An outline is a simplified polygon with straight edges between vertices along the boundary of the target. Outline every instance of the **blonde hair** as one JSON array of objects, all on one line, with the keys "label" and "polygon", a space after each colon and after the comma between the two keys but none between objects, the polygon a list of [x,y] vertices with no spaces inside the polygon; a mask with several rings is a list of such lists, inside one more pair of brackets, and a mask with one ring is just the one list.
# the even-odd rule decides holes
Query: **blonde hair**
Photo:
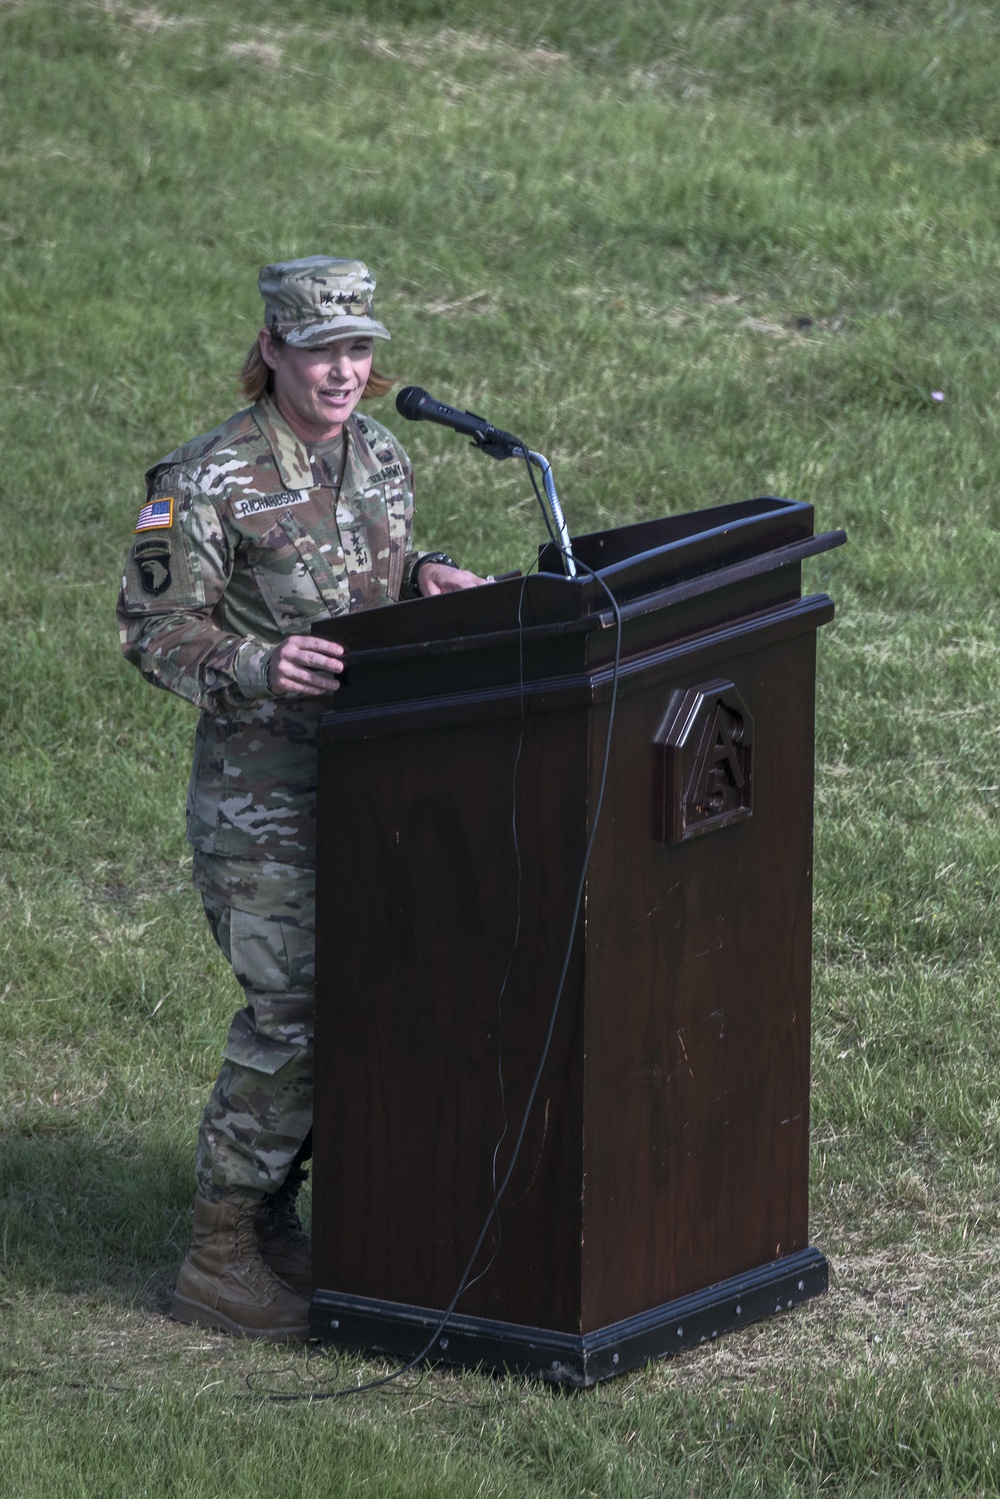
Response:
[{"label": "blonde hair", "polygon": [[[258,400],[265,394],[273,391],[273,370],[266,364],[261,353],[259,341],[255,340],[248,352],[240,372],[240,382],[243,393],[252,403]],[[386,395],[397,381],[398,377],[386,376],[372,367],[361,399],[371,399]],[[281,338],[272,329],[271,336],[273,341],[281,343]]]}]

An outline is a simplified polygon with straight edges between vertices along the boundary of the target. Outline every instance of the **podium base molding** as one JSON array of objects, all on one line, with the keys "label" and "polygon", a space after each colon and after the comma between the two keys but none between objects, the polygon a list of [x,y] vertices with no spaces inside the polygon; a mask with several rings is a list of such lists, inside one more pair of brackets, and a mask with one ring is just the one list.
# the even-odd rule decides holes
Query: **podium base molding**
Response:
[{"label": "podium base molding", "polygon": [[[813,1247],[583,1335],[579,1335],[452,1313],[437,1340],[429,1360],[489,1372],[522,1374],[565,1386],[585,1388],[649,1362],[713,1340],[722,1334],[792,1308],[826,1291],[828,1284],[828,1263],[821,1253]],[[311,1298],[310,1329],[313,1337],[353,1351],[371,1351],[406,1360],[420,1356],[440,1320],[441,1311],[318,1289]]]}]

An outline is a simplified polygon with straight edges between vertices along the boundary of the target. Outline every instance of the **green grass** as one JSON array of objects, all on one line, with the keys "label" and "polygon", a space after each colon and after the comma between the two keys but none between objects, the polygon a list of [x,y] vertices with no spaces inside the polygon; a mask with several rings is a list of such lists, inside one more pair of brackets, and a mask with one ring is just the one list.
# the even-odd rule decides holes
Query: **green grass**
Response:
[{"label": "green grass", "polygon": [[[0,1496],[508,1495],[991,1495],[1000,1488],[1000,1269],[999,955],[1000,613],[998,132],[1000,18],[983,3],[686,0],[473,5],[470,0],[246,0],[240,5],[0,0],[0,517],[3,521],[0,686]],[[766,492],[812,501],[821,528],[846,527],[851,545],[809,565],[808,586],[834,595],[839,616],[819,642],[812,1234],[834,1267],[831,1294],[800,1312],[577,1396],[439,1370],[370,1396],[308,1401],[381,1371],[365,1360],[251,1347],[170,1324],[163,1314],[187,1234],[193,1137],[235,994],[189,889],[181,814],[194,716],[122,665],[112,607],[147,463],[235,409],[237,368],[258,324],[255,272],[264,261],[317,251],[364,256],[376,270],[393,371],[519,432],[548,455],[574,532]],[[402,433],[418,468],[418,539],[483,570],[526,565],[541,536],[536,507],[515,467],[489,464],[448,433],[415,426]]]}]

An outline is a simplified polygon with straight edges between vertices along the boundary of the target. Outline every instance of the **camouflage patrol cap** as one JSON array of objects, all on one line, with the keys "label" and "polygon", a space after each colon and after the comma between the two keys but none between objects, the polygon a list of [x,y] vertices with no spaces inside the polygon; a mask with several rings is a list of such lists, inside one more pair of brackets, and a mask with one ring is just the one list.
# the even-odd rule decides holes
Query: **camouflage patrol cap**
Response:
[{"label": "camouflage patrol cap", "polygon": [[321,347],[339,338],[355,334],[375,338],[390,339],[388,331],[373,315],[373,302],[376,282],[367,266],[360,261],[318,255],[266,266],[260,272],[258,283],[265,305],[265,324],[290,344],[301,347]]}]

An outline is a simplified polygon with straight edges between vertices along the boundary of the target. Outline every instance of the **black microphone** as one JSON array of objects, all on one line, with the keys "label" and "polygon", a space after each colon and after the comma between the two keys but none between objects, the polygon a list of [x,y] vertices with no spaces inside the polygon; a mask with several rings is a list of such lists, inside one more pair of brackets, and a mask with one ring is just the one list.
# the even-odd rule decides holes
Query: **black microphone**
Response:
[{"label": "black microphone", "polygon": [[[408,386],[401,390],[396,397],[396,409],[407,420],[427,420],[441,424],[472,438],[475,444],[488,450],[493,447],[518,448],[522,446],[519,439],[501,429],[496,428],[484,418],[468,411],[460,411],[436,400],[420,387]],[[508,456],[506,453],[491,453],[491,456]]]}]

